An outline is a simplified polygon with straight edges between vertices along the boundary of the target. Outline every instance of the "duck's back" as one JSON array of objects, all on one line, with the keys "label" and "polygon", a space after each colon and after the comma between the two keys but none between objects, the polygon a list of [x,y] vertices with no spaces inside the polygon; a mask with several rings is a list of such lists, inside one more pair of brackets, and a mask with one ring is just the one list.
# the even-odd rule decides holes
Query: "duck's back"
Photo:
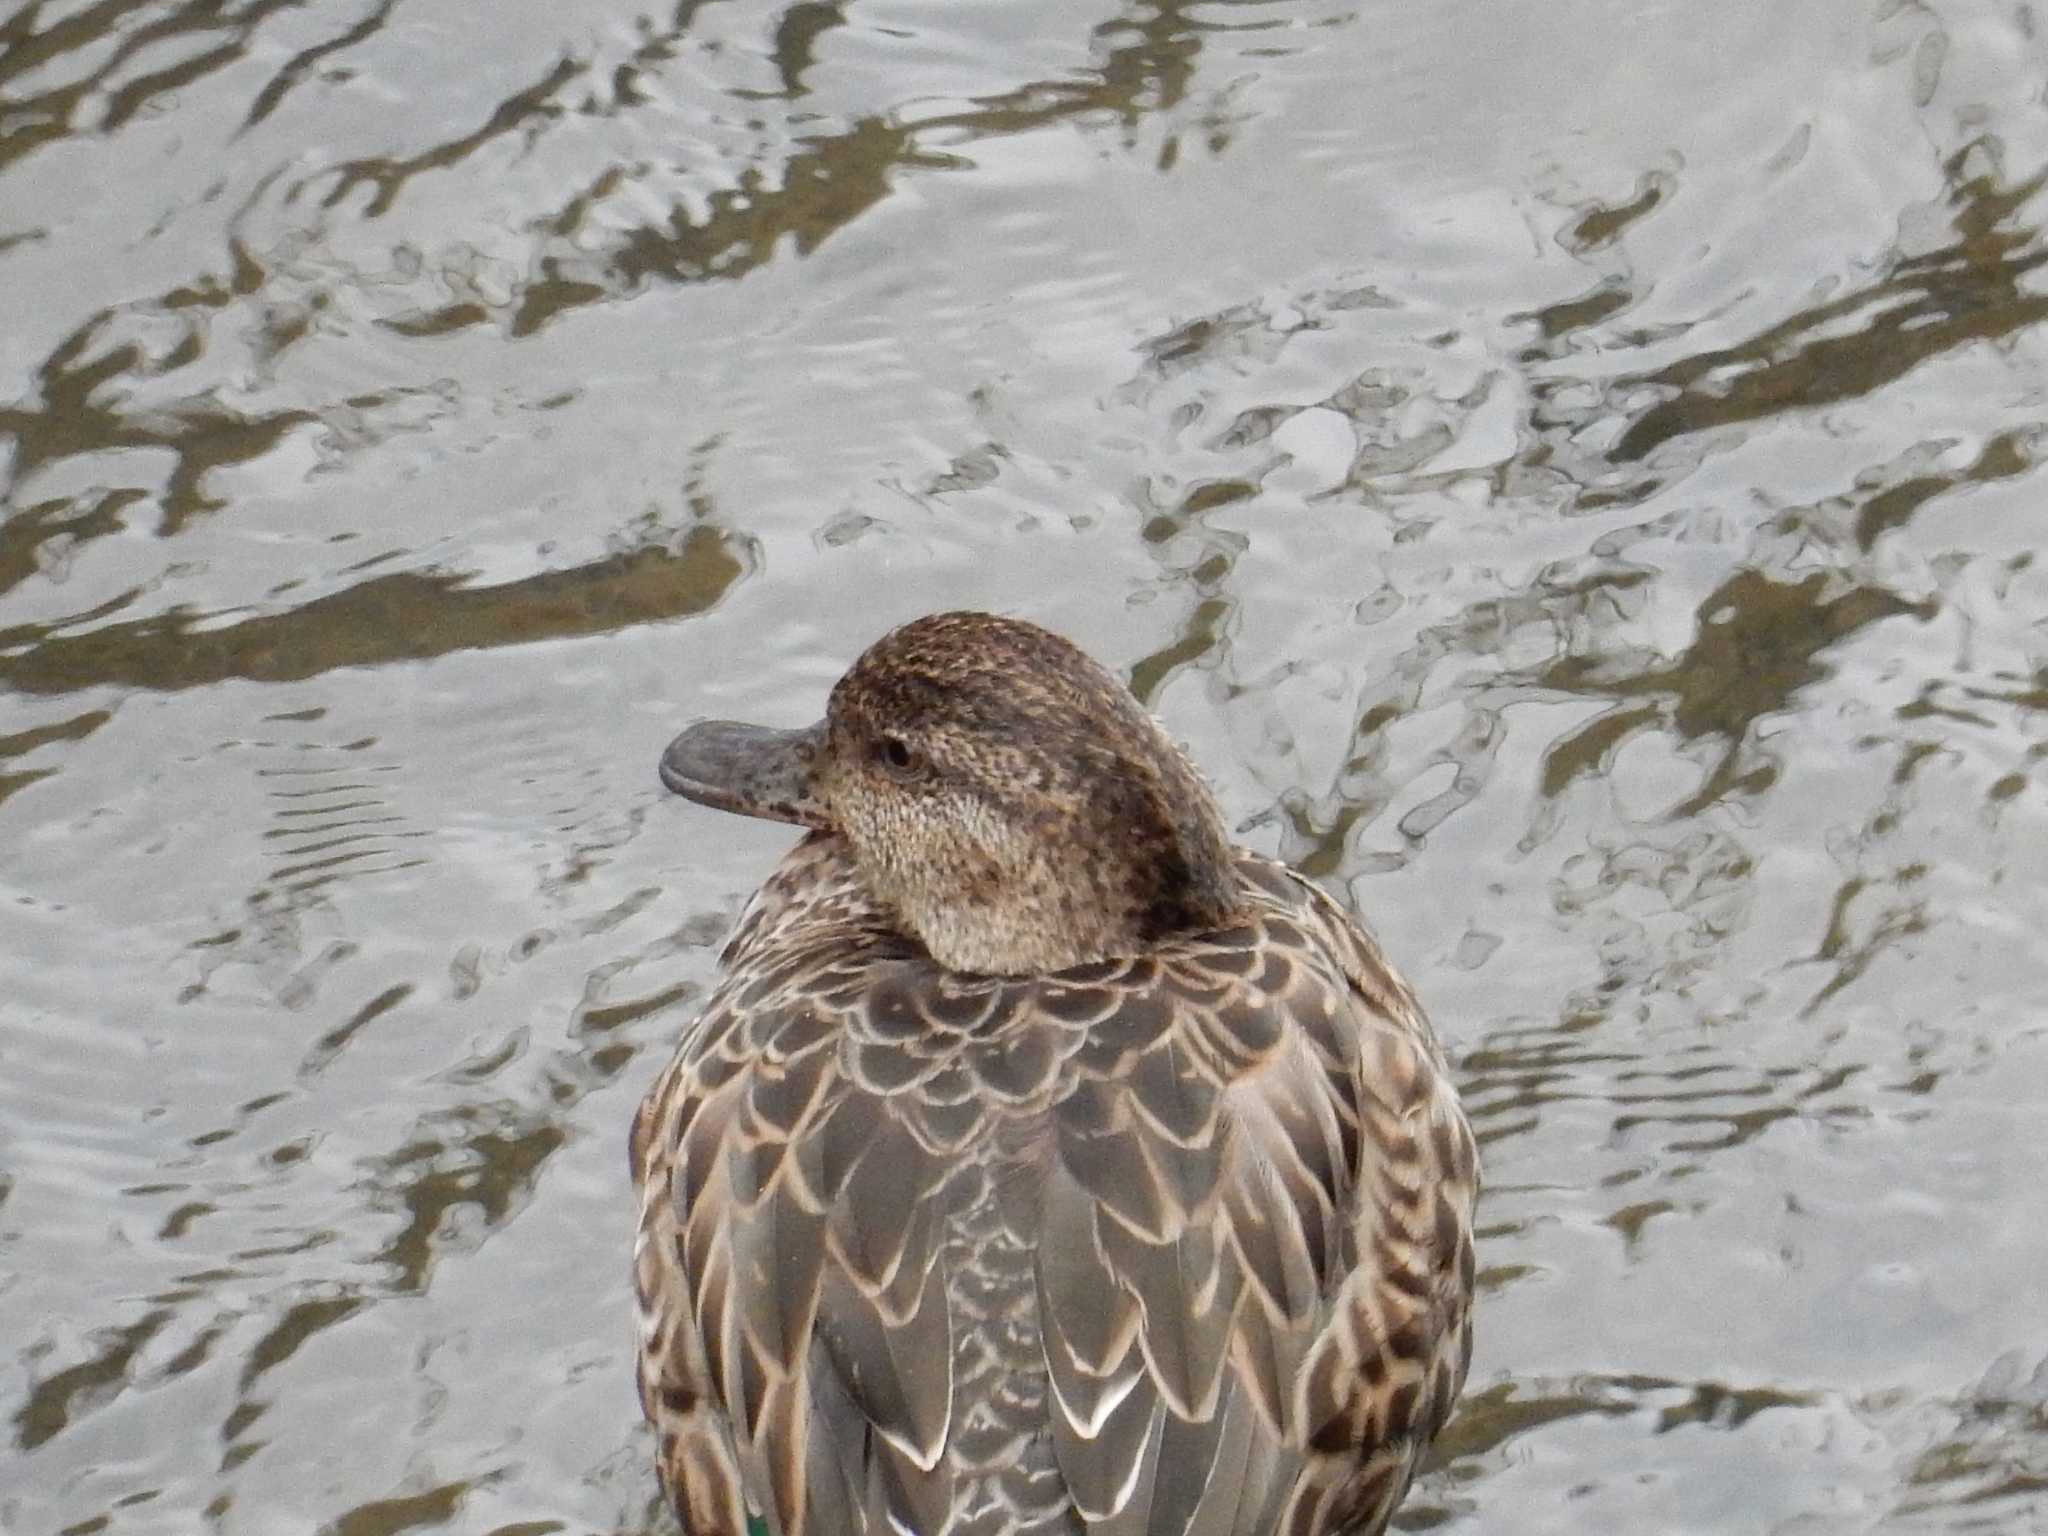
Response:
[{"label": "duck's back", "polygon": [[1210,1536],[1379,1531],[1461,1385],[1468,1356],[1476,1152],[1426,1021],[1376,949],[1324,896],[1277,864],[1245,854],[1246,921],[1141,957],[1020,979],[967,977],[939,969],[870,910],[837,839],[818,835],[796,848],[750,907],[726,954],[727,975],[635,1120],[632,1157],[643,1200],[636,1273],[643,1321],[642,1388],[669,1490],[692,1536],[746,1536],[749,1510],[781,1536],[900,1532]]}]

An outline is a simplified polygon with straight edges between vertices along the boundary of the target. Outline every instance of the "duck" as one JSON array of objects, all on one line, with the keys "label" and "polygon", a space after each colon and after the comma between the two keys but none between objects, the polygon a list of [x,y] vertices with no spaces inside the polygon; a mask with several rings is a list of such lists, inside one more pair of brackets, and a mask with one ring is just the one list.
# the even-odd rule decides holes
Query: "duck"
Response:
[{"label": "duck", "polygon": [[1479,1155],[1443,1049],[1414,993],[1364,926],[1306,876],[1231,842],[1217,800],[1184,750],[1112,674],[1062,636],[1020,619],[964,610],[916,618],[873,643],[832,687],[822,721],[794,731],[718,719],[690,724],[660,754],[661,784],[698,806],[791,824],[802,834],[743,908],[703,1004],[632,1121],[639,1390],[663,1492],[689,1536],[1373,1536],[1385,1527],[1455,1403],[1469,1367]]}]

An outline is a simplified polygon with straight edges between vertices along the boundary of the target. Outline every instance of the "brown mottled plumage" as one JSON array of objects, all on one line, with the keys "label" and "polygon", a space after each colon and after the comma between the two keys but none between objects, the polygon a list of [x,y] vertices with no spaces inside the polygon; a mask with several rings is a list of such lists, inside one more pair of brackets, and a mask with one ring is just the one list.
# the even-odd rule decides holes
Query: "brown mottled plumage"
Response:
[{"label": "brown mottled plumage", "polygon": [[643,1337],[639,1378],[664,1486],[690,1536],[829,1536],[1368,1536],[1381,1531],[1457,1395],[1469,1362],[1476,1149],[1429,1024],[1378,948],[1332,901],[1282,865],[1229,846],[1214,800],[1182,753],[1112,677],[1063,639],[1019,622],[966,612],[917,620],[878,641],[835,687],[825,722],[801,733],[706,722],[664,753],[663,782],[700,802],[812,827],[756,895],[723,956],[726,975],[638,1112],[630,1150],[642,1201],[635,1268]]}]

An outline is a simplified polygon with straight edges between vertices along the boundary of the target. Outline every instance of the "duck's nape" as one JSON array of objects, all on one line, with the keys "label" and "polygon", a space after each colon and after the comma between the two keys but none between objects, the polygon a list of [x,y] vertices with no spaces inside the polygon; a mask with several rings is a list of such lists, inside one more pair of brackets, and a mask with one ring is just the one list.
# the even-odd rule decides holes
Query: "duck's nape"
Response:
[{"label": "duck's nape", "polygon": [[662,782],[681,795],[713,807],[840,833],[850,845],[865,886],[903,931],[949,969],[1000,974],[1058,970],[1088,961],[1139,953],[1172,934],[1226,925],[1240,906],[1228,840],[1215,799],[1180,749],[1114,677],[1065,639],[1023,621],[965,612],[929,616],[892,631],[868,649],[833,689],[826,720],[804,731],[775,731],[729,722],[699,722],[674,740],[662,758]]}]

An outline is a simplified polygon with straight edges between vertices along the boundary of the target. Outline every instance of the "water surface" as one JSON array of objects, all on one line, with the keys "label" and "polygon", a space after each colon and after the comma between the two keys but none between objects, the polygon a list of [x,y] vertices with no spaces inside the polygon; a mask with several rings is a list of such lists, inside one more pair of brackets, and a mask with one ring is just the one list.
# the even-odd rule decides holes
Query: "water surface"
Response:
[{"label": "water surface", "polygon": [[2037,560],[2048,442],[2048,19],[2015,2],[1330,4],[548,3],[28,0],[0,24],[0,1530],[248,1535],[666,1531],[632,1392],[625,1123],[711,977],[717,939],[788,834],[663,801],[653,758],[688,716],[808,719],[842,665],[892,621],[944,606],[988,606],[1062,628],[1123,671],[1212,773],[1244,841],[1294,860],[1366,914],[1430,1000],[1487,1146],[1480,1335],[1468,1397],[1402,1522],[1467,1532],[2022,1532],[2048,1517],[2048,1251],[2036,1152],[2048,1074],[2048,573]]}]

